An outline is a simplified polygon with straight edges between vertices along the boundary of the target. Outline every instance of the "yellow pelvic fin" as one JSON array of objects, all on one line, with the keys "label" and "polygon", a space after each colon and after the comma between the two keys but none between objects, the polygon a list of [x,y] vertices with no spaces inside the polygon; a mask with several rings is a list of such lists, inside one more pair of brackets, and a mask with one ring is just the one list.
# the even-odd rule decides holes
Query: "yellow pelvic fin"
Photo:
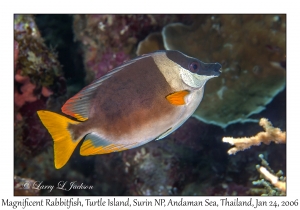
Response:
[{"label": "yellow pelvic fin", "polygon": [[183,91],[179,91],[171,94],[167,96],[166,97],[166,98],[169,102],[170,103],[174,105],[183,105],[185,104],[184,97],[189,94],[189,91],[187,90],[181,90]]},{"label": "yellow pelvic fin", "polygon": [[94,145],[92,140],[90,139],[88,139],[84,141],[80,149],[80,154],[83,156],[95,155],[100,154],[104,154],[113,152],[117,152],[129,149],[123,145],[110,144],[106,146],[96,146]]},{"label": "yellow pelvic fin", "polygon": [[74,140],[72,139],[72,135],[68,129],[68,125],[71,124],[79,124],[80,122],[75,121],[63,116],[53,112],[41,110],[41,111],[36,112],[44,125],[45,126],[52,137],[54,142],[54,158],[55,168],[58,169],[62,168],[67,162],[69,159],[80,140],[81,139]]}]

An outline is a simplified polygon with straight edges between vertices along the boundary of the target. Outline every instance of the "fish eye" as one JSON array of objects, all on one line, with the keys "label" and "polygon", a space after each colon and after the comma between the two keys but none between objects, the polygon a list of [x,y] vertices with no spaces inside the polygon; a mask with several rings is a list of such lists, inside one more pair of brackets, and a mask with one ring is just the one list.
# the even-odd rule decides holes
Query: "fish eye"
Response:
[{"label": "fish eye", "polygon": [[195,61],[191,63],[190,62],[189,69],[190,71],[194,73],[196,73],[199,69],[199,63]]}]

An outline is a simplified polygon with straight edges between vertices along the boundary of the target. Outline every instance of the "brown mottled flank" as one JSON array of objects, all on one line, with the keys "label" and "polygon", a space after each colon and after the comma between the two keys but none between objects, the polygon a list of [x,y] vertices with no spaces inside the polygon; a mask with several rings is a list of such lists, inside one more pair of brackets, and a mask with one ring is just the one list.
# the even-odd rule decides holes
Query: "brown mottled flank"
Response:
[{"label": "brown mottled flank", "polygon": [[174,91],[172,89],[165,79],[163,75],[157,67],[152,57],[150,56],[137,61],[123,69],[123,70],[116,73],[110,78],[104,81],[95,92],[90,111],[88,120],[78,125],[74,126],[74,136],[75,138],[81,134],[91,130],[91,128],[96,128],[102,130],[101,134],[105,136],[109,135],[113,136],[117,139],[124,134],[129,134],[137,130],[142,125],[153,123],[164,116],[167,116],[175,111],[176,107],[170,104],[165,97]]}]

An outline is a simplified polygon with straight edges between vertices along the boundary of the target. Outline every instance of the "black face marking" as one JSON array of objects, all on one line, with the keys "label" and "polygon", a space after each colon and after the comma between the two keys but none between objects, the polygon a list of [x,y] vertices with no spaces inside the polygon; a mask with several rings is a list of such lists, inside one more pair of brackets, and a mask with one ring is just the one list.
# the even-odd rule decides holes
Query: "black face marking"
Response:
[{"label": "black face marking", "polygon": [[171,51],[166,51],[166,56],[171,60],[179,65],[183,68],[190,71],[190,72],[200,74],[198,75],[213,76],[219,76],[220,74],[221,64],[217,63],[205,63],[196,58],[190,57],[178,51],[170,50]]}]

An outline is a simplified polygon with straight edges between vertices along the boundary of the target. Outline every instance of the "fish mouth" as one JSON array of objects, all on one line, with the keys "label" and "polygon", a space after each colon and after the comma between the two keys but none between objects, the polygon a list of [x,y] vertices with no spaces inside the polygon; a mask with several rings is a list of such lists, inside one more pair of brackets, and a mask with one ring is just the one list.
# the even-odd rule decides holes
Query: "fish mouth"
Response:
[{"label": "fish mouth", "polygon": [[221,64],[216,62],[217,63],[202,63],[201,68],[201,69],[198,73],[198,74],[203,75],[209,76],[212,77],[216,77],[220,76],[221,72],[222,65]]},{"label": "fish mouth", "polygon": [[219,63],[215,63],[211,64],[207,64],[209,65],[208,68],[209,70],[210,68],[211,76],[215,76],[216,77],[220,76],[221,72],[222,65]]}]

